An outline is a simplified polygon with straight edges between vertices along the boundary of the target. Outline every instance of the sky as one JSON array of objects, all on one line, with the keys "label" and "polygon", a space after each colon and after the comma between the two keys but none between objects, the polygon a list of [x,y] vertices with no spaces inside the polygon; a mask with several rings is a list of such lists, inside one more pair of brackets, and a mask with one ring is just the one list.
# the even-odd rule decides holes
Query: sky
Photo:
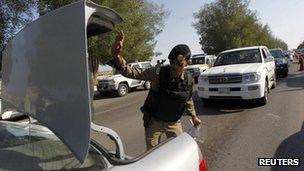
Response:
[{"label": "sky", "polygon": [[[165,26],[162,33],[156,37],[157,42],[155,52],[162,52],[162,57],[152,59],[153,62],[160,58],[166,58],[173,47],[177,44],[183,43],[189,46],[193,54],[198,53],[202,53],[200,44],[199,43],[199,36],[192,25],[196,21],[192,15],[199,10],[205,3],[213,2],[215,0],[148,0],[151,2],[158,4],[163,4],[165,9],[171,13],[165,21]],[[289,49],[296,48],[304,39],[304,14],[303,10],[304,4],[304,0],[250,0],[249,9],[256,11],[259,19],[262,24],[268,24],[273,34],[287,43]]]}]

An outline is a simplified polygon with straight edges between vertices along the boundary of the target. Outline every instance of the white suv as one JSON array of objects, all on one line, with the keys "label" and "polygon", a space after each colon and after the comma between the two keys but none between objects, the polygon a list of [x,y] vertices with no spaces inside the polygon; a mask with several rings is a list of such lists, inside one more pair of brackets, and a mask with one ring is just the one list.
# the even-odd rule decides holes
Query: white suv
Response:
[{"label": "white suv", "polygon": [[203,72],[212,67],[213,64],[216,58],[216,56],[212,55],[200,54],[196,54],[191,57],[191,64],[185,68],[185,71],[191,74],[192,74],[193,78],[195,79],[195,83],[197,83],[198,78],[201,72]]},{"label": "white suv", "polygon": [[[104,78],[98,77],[97,80],[98,80],[97,89],[100,93],[111,92],[116,92],[118,96],[125,96],[127,93],[128,95],[129,90],[132,89],[139,87],[143,87],[146,89],[150,89],[150,82],[148,81],[139,80],[127,78],[122,75],[118,73],[111,76]],[[130,67],[147,69],[148,68],[152,66],[150,62],[148,61],[144,62],[137,62],[128,64]]]},{"label": "white suv", "polygon": [[212,99],[243,99],[245,100],[256,99],[260,104],[265,105],[268,100],[267,96],[270,88],[275,88],[276,84],[275,69],[275,64],[274,59],[271,55],[267,47],[263,46],[255,46],[229,50],[220,53],[215,62],[213,67],[200,75],[198,82],[198,96],[207,104]]}]

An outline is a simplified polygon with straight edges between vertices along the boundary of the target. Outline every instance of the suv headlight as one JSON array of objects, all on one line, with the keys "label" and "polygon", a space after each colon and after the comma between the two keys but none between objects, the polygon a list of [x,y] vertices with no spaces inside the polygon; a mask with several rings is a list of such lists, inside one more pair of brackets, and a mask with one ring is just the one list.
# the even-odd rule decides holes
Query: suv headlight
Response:
[{"label": "suv headlight", "polygon": [[258,82],[260,80],[261,76],[259,73],[247,73],[249,74],[244,74],[243,77],[243,82],[245,83]]}]

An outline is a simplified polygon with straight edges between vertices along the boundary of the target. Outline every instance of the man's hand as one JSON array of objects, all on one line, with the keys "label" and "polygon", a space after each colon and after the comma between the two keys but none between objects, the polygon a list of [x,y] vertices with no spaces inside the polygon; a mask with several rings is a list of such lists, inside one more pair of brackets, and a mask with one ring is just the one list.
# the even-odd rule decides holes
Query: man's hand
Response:
[{"label": "man's hand", "polygon": [[196,116],[192,116],[192,118],[191,119],[194,126],[199,126],[201,124],[201,120]]},{"label": "man's hand", "polygon": [[116,36],[116,39],[112,47],[112,54],[114,61],[115,59],[116,64],[121,64],[122,62],[122,58],[121,54],[123,46],[124,40],[124,35],[123,31],[119,31]]}]

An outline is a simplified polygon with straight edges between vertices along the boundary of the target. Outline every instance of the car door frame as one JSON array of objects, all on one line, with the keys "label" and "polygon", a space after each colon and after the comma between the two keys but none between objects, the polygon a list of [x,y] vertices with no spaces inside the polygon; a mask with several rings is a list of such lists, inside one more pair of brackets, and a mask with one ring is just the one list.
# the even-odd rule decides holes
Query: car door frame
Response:
[{"label": "car door frame", "polygon": [[271,80],[275,79],[275,68],[274,59],[271,55],[268,49],[264,47],[261,48],[262,55],[264,59],[264,60],[267,70],[268,81],[273,81]]}]

